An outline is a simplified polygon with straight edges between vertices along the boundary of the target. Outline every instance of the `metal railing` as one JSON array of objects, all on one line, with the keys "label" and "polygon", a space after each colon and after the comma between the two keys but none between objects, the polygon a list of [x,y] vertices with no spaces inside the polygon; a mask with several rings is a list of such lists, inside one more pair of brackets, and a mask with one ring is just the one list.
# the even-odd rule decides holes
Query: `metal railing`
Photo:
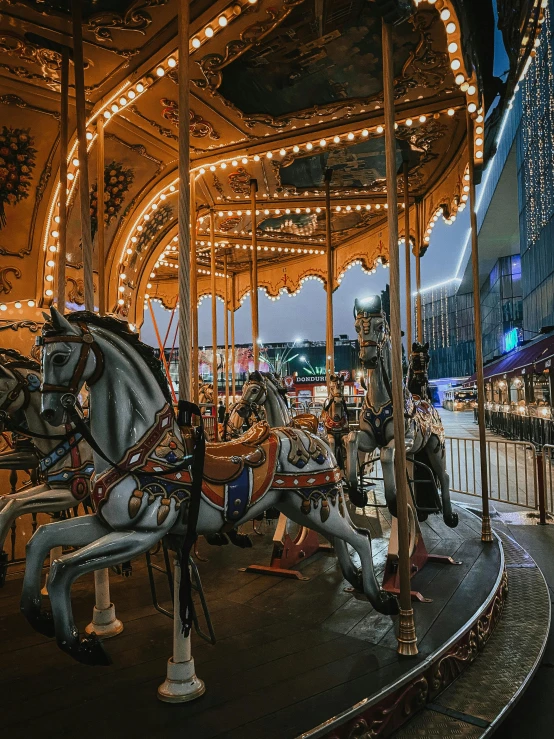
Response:
[{"label": "metal railing", "polygon": [[[538,508],[537,479],[537,452],[535,446],[528,442],[488,439],[486,443],[487,447],[487,459],[489,498],[492,500],[530,508]],[[478,439],[455,437],[446,437],[447,468],[450,478],[451,491],[481,497],[480,449]]]},{"label": "metal railing", "polygon": [[544,492],[542,496],[544,509],[547,514],[554,515],[554,445],[547,444],[542,447],[542,480]]}]

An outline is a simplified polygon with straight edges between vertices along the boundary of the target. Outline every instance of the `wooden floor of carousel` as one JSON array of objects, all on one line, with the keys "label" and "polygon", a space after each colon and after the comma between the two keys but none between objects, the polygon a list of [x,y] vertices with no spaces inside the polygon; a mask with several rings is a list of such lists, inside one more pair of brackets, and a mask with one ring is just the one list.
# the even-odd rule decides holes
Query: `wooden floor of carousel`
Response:
[{"label": "wooden floor of carousel", "polygon": [[[160,703],[155,696],[171,652],[172,623],[153,608],[144,558],[135,562],[131,579],[111,575],[112,598],[125,632],[105,643],[114,665],[94,668],[74,663],[50,641],[33,632],[18,611],[22,575],[12,573],[0,595],[0,718],[6,736],[147,737],[291,739],[298,736],[339,738],[368,737],[479,737],[489,735],[531,677],[542,654],[550,619],[550,604],[543,576],[528,555],[502,533],[488,546],[480,543],[480,519],[461,507],[458,529],[448,529],[436,515],[421,525],[428,550],[463,561],[458,567],[429,562],[413,579],[413,586],[433,602],[414,604],[420,655],[403,659],[396,654],[395,622],[375,612],[361,595],[348,592],[333,554],[320,552],[299,565],[309,580],[299,581],[242,572],[238,569],[252,563],[269,564],[273,529],[264,524],[264,536],[253,536],[254,549],[242,550],[230,545],[216,549],[200,541],[200,553],[210,561],[198,563],[218,642],[214,647],[194,636],[193,647],[197,673],[206,683],[206,695],[192,703],[177,706]],[[357,523],[372,530],[375,563],[380,572],[384,568],[390,531],[387,519],[372,512],[370,517],[356,515]],[[90,618],[93,602],[92,577],[75,583],[72,602],[82,630]],[[168,587],[162,575],[156,575],[161,590]]]}]

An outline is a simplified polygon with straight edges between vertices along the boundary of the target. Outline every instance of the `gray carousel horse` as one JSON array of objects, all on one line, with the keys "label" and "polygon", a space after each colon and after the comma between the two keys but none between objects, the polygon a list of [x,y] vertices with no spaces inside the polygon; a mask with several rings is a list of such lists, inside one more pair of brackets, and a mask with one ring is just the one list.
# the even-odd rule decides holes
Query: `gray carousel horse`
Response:
[{"label": "gray carousel horse", "polygon": [[[353,526],[346,507],[339,470],[329,448],[318,437],[298,429],[286,428],[270,430],[266,423],[258,424],[239,440],[207,446],[204,462],[204,435],[187,425],[181,429],[174,416],[168,385],[159,360],[121,320],[80,311],[65,317],[51,308],[52,324],[44,326],[42,362],[43,374],[42,415],[50,424],[61,425],[69,418],[76,427],[86,433],[94,451],[95,479],[92,495],[98,510],[95,514],[40,526],[29,543],[20,609],[37,631],[56,636],[59,647],[80,661],[98,665],[110,662],[96,636],[80,638],[73,616],[70,593],[72,583],[83,574],[129,560],[151,549],[168,533],[185,536],[181,557],[184,587],[180,601],[185,634],[190,633],[192,604],[187,586],[188,556],[196,534],[214,534],[258,517],[267,508],[276,507],[288,517],[333,539],[344,577],[362,590],[377,611],[389,614],[398,613],[397,600],[380,589],[374,573],[369,532]],[[52,615],[41,609],[40,573],[47,551],[62,544],[79,548],[58,558],[52,565],[49,589]],[[90,425],[86,431],[75,408],[76,395],[85,382],[90,388]],[[358,552],[362,566],[359,572],[349,556],[348,543]],[[188,407],[190,412],[200,413],[195,406]]]},{"label": "gray carousel horse", "polygon": [[325,402],[321,416],[321,420],[330,446],[341,469],[344,469],[345,451],[345,440],[350,431],[347,406],[344,394],[344,378],[339,375],[331,375],[329,387],[329,396]]},{"label": "gray carousel horse", "polygon": [[286,426],[301,428],[315,434],[318,429],[318,418],[311,414],[303,414],[292,416],[287,403],[286,394],[286,389],[279,379],[272,373],[255,371],[250,374],[243,388],[241,397],[232,407],[224,429],[224,437],[237,438],[241,433],[244,425],[251,426],[254,421],[265,420],[271,428]]},{"label": "gray carousel horse", "polygon": [[429,343],[422,344],[419,342],[413,342],[407,378],[407,387],[409,391],[413,396],[417,396],[423,400],[431,402],[431,398],[429,389],[428,370],[430,360],[429,347]]},{"label": "gray carousel horse", "polygon": [[[42,482],[28,489],[0,497],[0,550],[1,552],[7,535],[16,518],[29,513],[58,513],[78,508],[80,504],[86,504],[89,499],[93,466],[92,450],[79,433],[67,435],[64,426],[51,426],[41,417],[41,372],[39,363],[12,350],[0,349],[0,425],[7,430],[24,435],[30,435],[39,460],[38,472]],[[92,621],[87,628],[88,633],[93,632],[105,638],[122,632],[123,625],[115,616],[115,610],[109,599],[109,582],[107,569],[95,573],[96,602]]]},{"label": "gray carousel horse", "polygon": [[[358,489],[358,456],[360,451],[369,453],[379,449],[387,504],[392,514],[396,516],[396,486],[394,474],[394,457],[393,412],[390,381],[392,375],[391,364],[391,340],[389,328],[378,296],[360,302],[356,300],[354,309],[355,327],[359,337],[360,358],[368,371],[367,390],[360,417],[360,429],[350,434],[347,440],[346,474],[351,500],[357,505],[367,505],[367,495]],[[405,406],[402,410],[406,425],[406,451],[409,458],[421,466],[431,470],[441,492],[438,502],[442,508],[443,519],[448,526],[455,527],[458,522],[458,515],[452,511],[446,462],[443,424],[437,412],[429,403],[415,398],[405,389]]]}]

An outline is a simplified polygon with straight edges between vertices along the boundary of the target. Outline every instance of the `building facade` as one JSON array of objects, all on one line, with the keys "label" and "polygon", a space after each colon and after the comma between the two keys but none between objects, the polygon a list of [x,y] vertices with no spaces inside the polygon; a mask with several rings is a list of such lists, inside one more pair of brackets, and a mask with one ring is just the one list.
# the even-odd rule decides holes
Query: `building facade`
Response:
[{"label": "building facade", "polygon": [[[477,210],[480,244],[480,292],[484,363],[489,363],[554,326],[554,105],[554,48],[552,11],[547,8],[539,46],[527,72],[497,133],[496,153],[483,177]],[[466,244],[466,268],[457,279],[422,293],[422,313],[425,341],[429,342],[432,354],[430,378],[470,376],[475,371],[474,307],[469,244]],[[513,219],[516,233],[510,233],[504,221]]]}]

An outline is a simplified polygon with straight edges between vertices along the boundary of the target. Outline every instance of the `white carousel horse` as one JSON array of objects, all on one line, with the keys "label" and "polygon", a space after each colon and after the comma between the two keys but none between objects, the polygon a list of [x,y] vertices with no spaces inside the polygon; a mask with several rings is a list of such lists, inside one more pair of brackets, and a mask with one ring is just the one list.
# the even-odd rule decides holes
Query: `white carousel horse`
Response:
[{"label": "white carousel horse", "polygon": [[0,349],[0,421],[6,430],[19,428],[22,433],[26,431],[47,438],[33,437],[33,443],[39,456],[39,470],[43,483],[28,490],[0,497],[0,551],[11,526],[16,518],[27,513],[47,512],[52,513],[64,511],[78,506],[89,497],[90,478],[93,472],[92,452],[86,441],[77,435],[72,439],[61,441],[47,437],[64,435],[65,427],[51,427],[40,415],[41,395],[40,391],[41,381],[40,364],[21,355],[15,357],[13,352]]},{"label": "white carousel horse", "polygon": [[[59,513],[75,508],[89,499],[91,478],[94,470],[92,452],[86,440],[78,433],[66,435],[65,426],[51,426],[41,417],[41,372],[39,363],[12,350],[0,349],[0,424],[4,429],[30,435],[39,459],[38,472],[44,482],[28,489],[0,497],[0,551],[2,551],[6,537],[16,518],[29,513]],[[86,629],[104,637],[116,635],[122,631],[123,625],[115,616],[114,606],[110,603],[108,571],[98,572],[95,582],[97,596],[93,619]],[[51,635],[55,635],[52,624]]]},{"label": "white carousel horse", "polygon": [[[355,327],[359,337],[360,349],[360,358],[368,371],[367,390],[360,417],[360,430],[351,432],[347,440],[346,477],[349,487],[350,497],[357,506],[367,504],[366,496],[358,490],[358,456],[360,451],[369,453],[379,448],[387,504],[392,514],[396,516],[396,486],[394,472],[393,406],[391,396],[390,379],[392,375],[391,360],[391,340],[389,328],[378,296],[361,302],[355,301]],[[443,519],[448,526],[455,527],[459,518],[452,510],[449,487],[449,478],[446,468],[444,429],[438,412],[427,402],[416,399],[405,389],[405,406],[402,410],[405,417],[407,453],[412,459],[424,455],[438,482],[441,491]]]},{"label": "white carousel horse", "polygon": [[339,375],[331,375],[329,387],[329,396],[325,402],[321,416],[321,420],[330,446],[341,469],[344,469],[345,447],[345,438],[350,432],[347,406],[344,394],[344,378]]},{"label": "white carousel horse", "polygon": [[318,418],[311,414],[302,414],[292,417],[286,399],[286,389],[277,377],[271,373],[253,371],[244,385],[241,398],[235,403],[231,409],[224,432],[233,439],[239,436],[245,423],[249,426],[256,421],[265,420],[271,428],[286,426],[301,428],[315,434],[318,429]]},{"label": "white carousel horse", "polygon": [[[213,534],[256,518],[266,509],[274,506],[302,525],[308,525],[332,540],[346,580],[360,587],[378,612],[393,614],[398,612],[397,600],[380,589],[374,573],[369,532],[354,526],[347,513],[339,471],[330,450],[317,436],[291,428],[269,430],[267,424],[258,424],[239,440],[208,446],[202,478],[203,434],[186,428],[194,437],[194,450],[186,457],[182,433],[174,417],[169,390],[159,361],[122,320],[79,311],[66,317],[51,308],[52,324],[43,328],[43,415],[49,423],[59,425],[69,417],[83,430],[74,407],[76,395],[85,381],[89,385],[91,414],[88,438],[93,447],[96,477],[93,495],[98,513],[41,526],[29,542],[21,603],[22,612],[38,632],[50,620],[41,609],[40,572],[47,551],[62,544],[80,548],[62,556],[52,564],[49,591],[58,646],[78,660],[92,664],[107,664],[108,658],[94,634],[81,640],[73,618],[70,594],[72,583],[83,574],[136,557],[152,547],[166,534],[185,535],[180,567],[186,583],[188,553],[196,534]],[[186,634],[190,633],[191,615],[190,591],[185,588],[181,602],[181,618]],[[353,546],[361,560],[361,572],[352,564],[347,545]]]}]

